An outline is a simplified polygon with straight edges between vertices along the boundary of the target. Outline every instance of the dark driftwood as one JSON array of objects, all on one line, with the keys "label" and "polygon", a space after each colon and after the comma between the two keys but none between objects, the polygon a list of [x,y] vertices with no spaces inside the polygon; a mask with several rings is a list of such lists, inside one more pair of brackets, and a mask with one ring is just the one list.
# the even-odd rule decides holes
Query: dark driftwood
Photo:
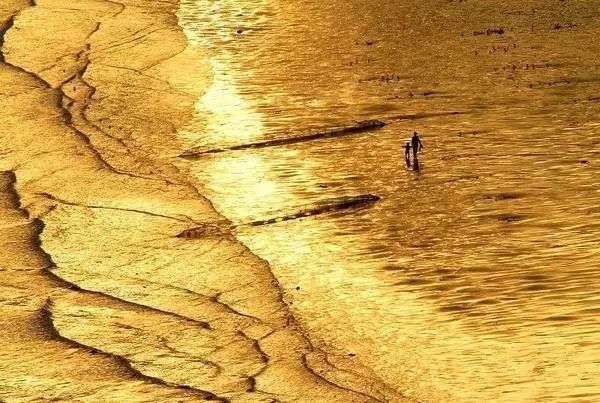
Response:
[{"label": "dark driftwood", "polygon": [[308,217],[335,211],[345,210],[347,209],[365,207],[373,204],[380,200],[380,197],[372,194],[366,194],[364,195],[338,197],[330,199],[307,206],[294,213],[263,220],[259,220],[243,224],[245,226],[259,226]]},{"label": "dark driftwood", "polygon": [[[360,208],[369,206],[375,203],[381,199],[380,197],[372,194],[363,194],[365,195],[336,197],[302,207],[297,211],[291,214],[285,214],[272,218],[254,221],[230,227],[231,230],[237,227],[250,226],[260,226],[312,216],[336,211],[340,211],[355,208]],[[228,238],[232,236],[230,232],[211,225],[206,225],[186,229],[175,236],[179,238]]]},{"label": "dark driftwood", "polygon": [[186,151],[179,157],[192,159],[207,154],[222,153],[220,152],[248,149],[257,148],[262,148],[278,146],[298,143],[322,139],[352,135],[379,129],[387,124],[379,120],[368,120],[359,122],[354,125],[300,136],[277,139],[253,143],[238,145],[225,148],[213,149],[206,150],[196,147]]}]

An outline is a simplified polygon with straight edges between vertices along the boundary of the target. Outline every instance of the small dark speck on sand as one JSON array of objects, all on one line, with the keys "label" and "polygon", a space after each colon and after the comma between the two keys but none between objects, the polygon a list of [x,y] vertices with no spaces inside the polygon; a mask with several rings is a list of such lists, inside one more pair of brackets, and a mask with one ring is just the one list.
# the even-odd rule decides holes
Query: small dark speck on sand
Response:
[{"label": "small dark speck on sand", "polygon": [[582,164],[587,164],[590,162],[587,160],[580,160],[579,162]]},{"label": "small dark speck on sand", "polygon": [[299,291],[300,290],[300,286],[296,286],[296,290]]},{"label": "small dark speck on sand", "polygon": [[357,356],[356,355],[356,353],[348,353],[348,356],[353,357]]}]

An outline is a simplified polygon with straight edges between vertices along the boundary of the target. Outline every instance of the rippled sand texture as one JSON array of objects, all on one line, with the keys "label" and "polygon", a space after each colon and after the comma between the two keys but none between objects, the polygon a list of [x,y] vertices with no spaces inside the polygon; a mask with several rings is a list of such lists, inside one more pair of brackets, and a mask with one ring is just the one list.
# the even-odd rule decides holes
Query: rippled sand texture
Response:
[{"label": "rippled sand texture", "polygon": [[[180,16],[190,40],[209,50],[214,79],[208,92],[198,101],[196,119],[181,133],[197,150],[230,149],[226,152],[201,156],[184,162],[200,180],[207,183],[213,203],[238,226],[239,239],[270,262],[295,315],[314,341],[343,353],[349,352],[391,386],[424,401],[593,402],[600,400],[599,288],[600,88],[600,15],[597,1],[341,1],[301,2],[284,0],[230,1],[183,1]],[[380,119],[388,124],[380,130],[355,136],[252,149],[239,146],[344,126],[364,119]],[[368,208],[273,223],[270,217],[290,217],[328,199],[363,194],[375,194],[382,199]],[[420,173],[405,169],[402,146],[414,129],[420,131],[425,145]],[[265,222],[269,225],[249,227],[244,223]]]},{"label": "rippled sand texture", "polygon": [[[0,9],[3,23],[2,62],[0,66],[1,117],[0,146],[0,303],[2,327],[0,334],[0,401],[60,400],[117,401],[355,401],[402,400],[402,396],[342,357],[330,356],[313,346],[288,310],[268,266],[234,238],[228,221],[218,214],[189,181],[189,175],[172,164],[174,157],[186,149],[173,135],[191,116],[193,105],[211,79],[207,59],[199,48],[188,48],[175,16],[177,1],[40,0],[34,3],[4,0]],[[176,236],[189,228],[196,229],[187,237]]]}]

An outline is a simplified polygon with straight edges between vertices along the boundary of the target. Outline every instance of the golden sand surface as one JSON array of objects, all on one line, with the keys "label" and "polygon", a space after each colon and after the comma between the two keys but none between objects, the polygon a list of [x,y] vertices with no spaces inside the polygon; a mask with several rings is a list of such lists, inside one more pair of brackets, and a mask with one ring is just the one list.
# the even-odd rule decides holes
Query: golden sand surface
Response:
[{"label": "golden sand surface", "polygon": [[[193,104],[211,78],[201,48],[189,48],[175,16],[178,1],[111,0],[3,0],[0,9],[2,24],[0,176],[0,321],[0,401],[121,401],[403,401],[402,395],[354,364],[351,357],[334,356],[316,348],[288,310],[268,265],[235,239],[227,219],[219,215],[172,160],[185,149],[174,133],[191,118]],[[176,237],[188,228],[195,228],[194,237]]]}]

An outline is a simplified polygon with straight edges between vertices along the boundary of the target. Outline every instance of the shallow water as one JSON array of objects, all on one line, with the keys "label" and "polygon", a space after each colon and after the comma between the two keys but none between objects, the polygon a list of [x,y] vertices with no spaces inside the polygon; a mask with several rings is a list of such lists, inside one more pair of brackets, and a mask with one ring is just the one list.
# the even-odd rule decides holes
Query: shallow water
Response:
[{"label": "shallow water", "polygon": [[[600,301],[598,297],[600,258],[600,167],[600,83],[599,46],[594,36],[600,33],[600,17],[595,1],[520,4],[516,2],[392,2],[201,1],[183,0],[179,18],[192,44],[209,50],[214,83],[198,101],[196,118],[181,135],[192,145],[208,149],[307,133],[366,119],[383,119],[389,125],[372,133],[264,149],[227,152],[184,162],[205,185],[215,206],[236,224],[278,216],[331,197],[372,193],[383,199],[372,207],[257,227],[239,226],[238,237],[271,264],[297,317],[312,337],[331,351],[353,355],[389,385],[409,396],[426,401],[597,401],[600,397]],[[405,169],[401,147],[414,129],[420,131],[425,146],[420,173]]]}]

